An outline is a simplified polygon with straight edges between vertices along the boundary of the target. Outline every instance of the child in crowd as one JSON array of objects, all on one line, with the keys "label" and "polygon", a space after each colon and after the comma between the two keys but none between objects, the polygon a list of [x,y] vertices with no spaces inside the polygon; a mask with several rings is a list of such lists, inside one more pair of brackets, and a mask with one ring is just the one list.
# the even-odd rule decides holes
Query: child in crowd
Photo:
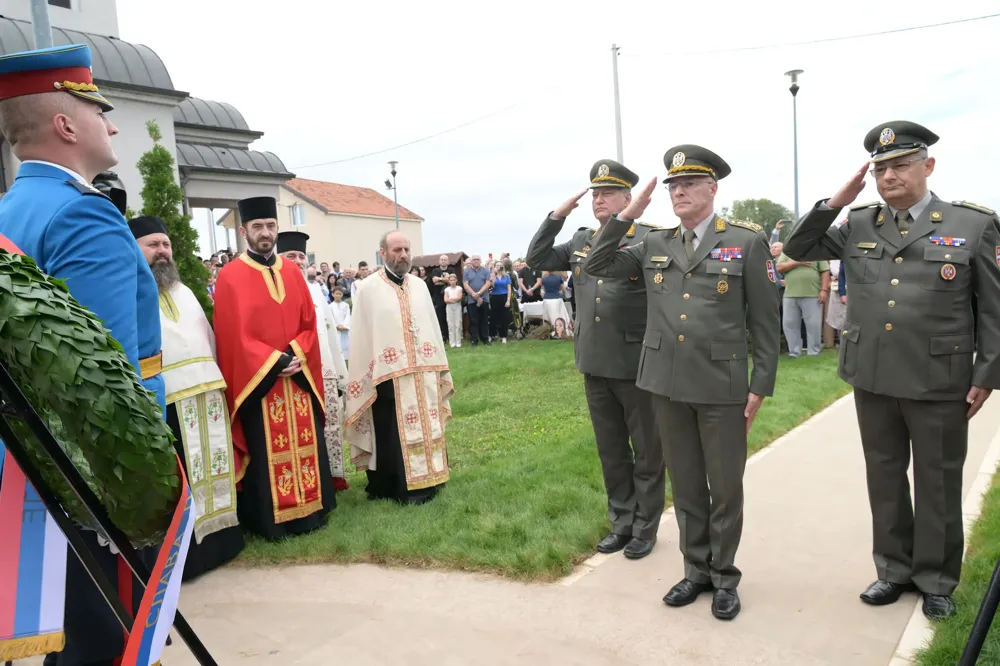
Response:
[{"label": "child in crowd", "polygon": [[444,292],[444,298],[446,305],[446,316],[449,329],[449,343],[452,348],[460,347],[463,336],[463,317],[462,312],[463,290],[458,284],[458,278],[456,274],[448,274],[448,284]]},{"label": "child in crowd", "polygon": [[332,295],[333,300],[330,304],[336,324],[338,339],[345,361],[349,361],[349,342],[351,322],[351,310],[349,304],[343,301],[344,291],[341,287],[334,287]]}]

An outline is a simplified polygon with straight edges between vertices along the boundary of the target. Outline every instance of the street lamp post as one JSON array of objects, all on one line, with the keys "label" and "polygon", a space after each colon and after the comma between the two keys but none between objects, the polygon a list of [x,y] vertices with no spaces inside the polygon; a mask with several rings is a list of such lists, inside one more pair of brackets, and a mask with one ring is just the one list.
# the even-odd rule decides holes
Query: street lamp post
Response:
[{"label": "street lamp post", "polygon": [[396,161],[390,161],[389,163],[391,171],[392,180],[392,184],[391,188],[394,194],[395,220],[396,229],[399,229],[398,199],[396,184],[396,176],[397,172],[396,165],[399,163]]},{"label": "street lamp post", "polygon": [[799,197],[798,174],[797,126],[797,93],[800,88],[798,84],[798,76],[802,74],[804,70],[798,69],[786,72],[784,75],[790,78],[791,84],[789,89],[793,98],[793,142],[794,186],[794,212],[795,220],[798,221],[799,217]]}]

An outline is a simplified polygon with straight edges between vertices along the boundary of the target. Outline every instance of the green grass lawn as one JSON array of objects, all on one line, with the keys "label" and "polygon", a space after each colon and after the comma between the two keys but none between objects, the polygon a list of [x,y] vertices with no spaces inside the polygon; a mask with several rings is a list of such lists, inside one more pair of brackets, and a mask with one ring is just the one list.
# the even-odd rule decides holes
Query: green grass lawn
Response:
[{"label": "green grass lawn", "polygon": [[[503,346],[451,349],[448,354],[457,392],[451,403],[454,417],[446,432],[452,479],[432,503],[409,507],[366,500],[364,473],[349,473],[350,490],[337,495],[337,506],[326,529],[273,544],[252,537],[238,562],[248,566],[286,563],[367,562],[483,571],[519,579],[551,580],[569,573],[574,565],[594,554],[596,544],[608,531],[605,493],[580,373],[575,369],[572,342],[524,341]],[[750,451],[758,450],[847,393],[850,388],[836,376],[836,352],[827,349],[820,357],[782,358],[775,397],[766,400],[751,431]]]},{"label": "green grass lawn", "polygon": [[[958,663],[997,561],[1000,557],[1000,471],[993,478],[992,486],[983,499],[982,512],[972,531],[959,585],[954,596],[958,612],[954,617],[936,624],[936,630],[931,644],[917,656],[916,663],[920,666],[953,666]],[[993,628],[988,635],[977,664],[1000,664],[1000,632],[995,621]]]}]

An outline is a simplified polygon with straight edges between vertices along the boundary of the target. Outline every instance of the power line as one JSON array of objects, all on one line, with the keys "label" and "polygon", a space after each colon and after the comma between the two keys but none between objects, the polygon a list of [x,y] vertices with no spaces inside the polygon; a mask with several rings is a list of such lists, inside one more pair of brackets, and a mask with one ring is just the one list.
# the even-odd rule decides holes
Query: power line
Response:
[{"label": "power line", "polygon": [[[1000,13],[999,13],[909,27],[843,36],[800,41],[712,50],[679,52],[655,54],[622,54],[626,57],[642,58],[647,57],[702,55],[732,53],[819,44],[881,36],[967,23],[1000,17]],[[537,101],[537,96],[524,99],[495,111],[441,131],[398,145],[346,158],[308,165],[290,167],[296,170],[327,166],[349,162],[393,151],[439,137],[505,113],[529,101]],[[556,88],[551,88],[543,92],[550,92]]]},{"label": "power line", "polygon": [[731,53],[810,45],[843,41],[881,36],[967,23],[1000,17],[1000,13],[986,15],[916,26],[843,36],[799,41],[711,50],[650,54],[622,54],[626,57],[646,57],[655,56],[702,55]]}]

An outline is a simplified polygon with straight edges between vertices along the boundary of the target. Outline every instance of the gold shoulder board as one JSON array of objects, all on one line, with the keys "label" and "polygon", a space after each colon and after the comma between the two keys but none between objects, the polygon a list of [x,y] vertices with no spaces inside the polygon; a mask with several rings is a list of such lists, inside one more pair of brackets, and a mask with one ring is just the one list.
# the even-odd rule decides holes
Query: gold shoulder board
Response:
[{"label": "gold shoulder board", "polygon": [[877,201],[873,202],[862,204],[849,207],[851,211],[875,207],[881,205],[881,203]]},{"label": "gold shoulder board", "polygon": [[643,221],[637,221],[636,223],[642,226],[648,227],[654,229],[662,229],[666,227],[649,222]]},{"label": "gold shoulder board", "polygon": [[728,223],[731,225],[740,227],[745,228],[751,230],[755,232],[759,232],[763,231],[763,227],[756,223],[739,220],[730,220]]},{"label": "gold shoulder board", "polygon": [[966,201],[954,201],[953,204],[959,206],[967,208],[991,215],[995,214],[995,211],[986,207],[982,206]]}]

